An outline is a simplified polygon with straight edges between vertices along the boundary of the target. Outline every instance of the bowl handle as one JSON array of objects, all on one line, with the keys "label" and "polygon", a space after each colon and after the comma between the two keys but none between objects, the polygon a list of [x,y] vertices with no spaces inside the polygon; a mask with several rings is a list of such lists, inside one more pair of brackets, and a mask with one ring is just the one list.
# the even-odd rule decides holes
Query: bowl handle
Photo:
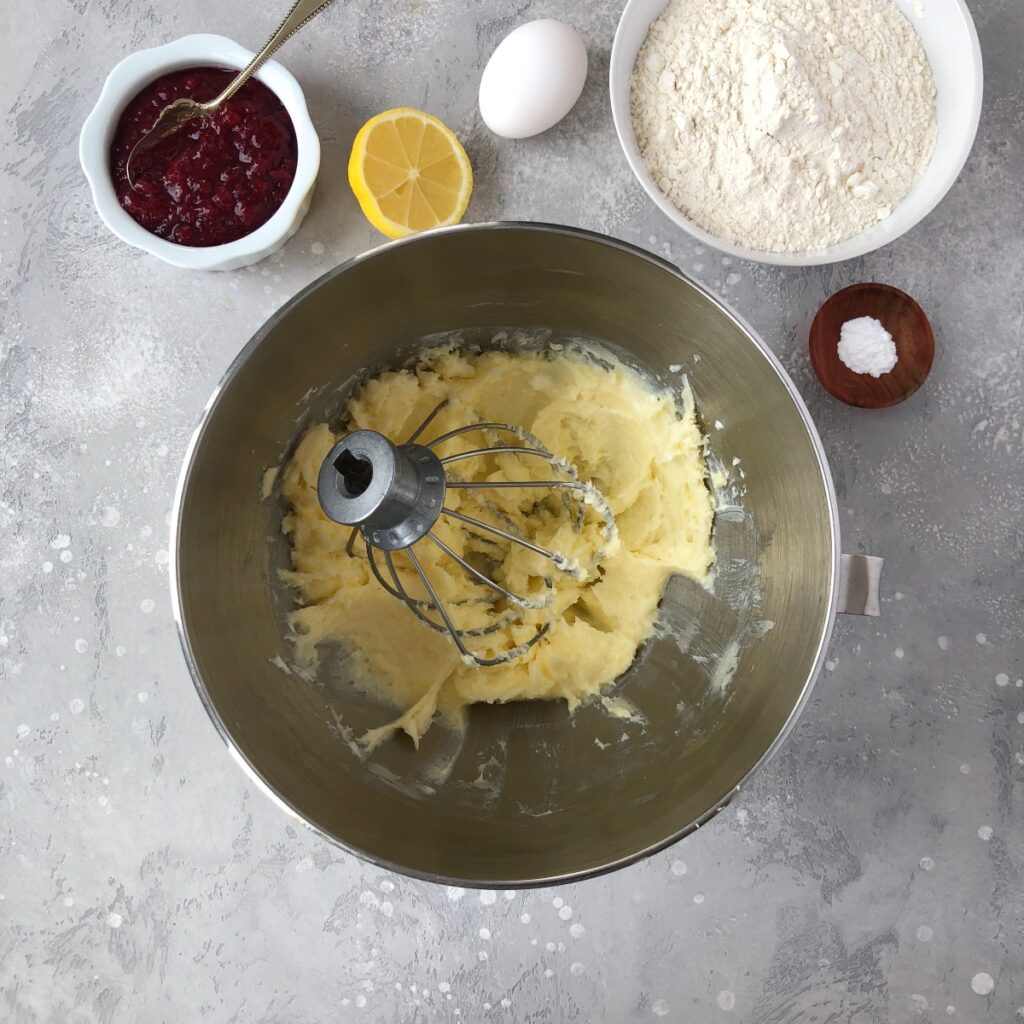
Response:
[{"label": "bowl handle", "polygon": [[884,559],[876,556],[842,554],[841,559],[838,608],[839,613],[873,616],[880,616],[879,585]]}]

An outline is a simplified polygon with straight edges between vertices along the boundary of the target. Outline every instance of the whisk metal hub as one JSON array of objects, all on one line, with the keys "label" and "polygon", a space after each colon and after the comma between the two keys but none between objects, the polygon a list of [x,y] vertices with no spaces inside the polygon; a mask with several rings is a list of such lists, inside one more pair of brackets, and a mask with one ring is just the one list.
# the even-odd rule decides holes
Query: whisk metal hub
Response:
[{"label": "whisk metal hub", "polygon": [[359,430],[347,435],[332,448],[322,464],[318,478],[318,496],[324,512],[336,523],[358,527],[370,543],[386,552],[408,547],[429,533],[441,514],[446,492],[444,468],[439,457],[429,448],[416,444],[396,445],[377,431]]}]

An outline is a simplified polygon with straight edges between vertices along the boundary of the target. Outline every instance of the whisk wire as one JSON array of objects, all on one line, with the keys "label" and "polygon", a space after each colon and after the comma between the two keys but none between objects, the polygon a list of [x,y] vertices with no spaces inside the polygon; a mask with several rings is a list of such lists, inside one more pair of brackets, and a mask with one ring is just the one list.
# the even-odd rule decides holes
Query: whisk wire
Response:
[{"label": "whisk wire", "polygon": [[504,488],[561,488],[588,491],[587,485],[577,481],[540,480],[536,481],[451,481],[446,484],[449,489],[481,489]]},{"label": "whisk wire", "polygon": [[438,414],[448,403],[447,398],[439,402],[406,440],[404,444],[412,444],[423,432],[435,418]]},{"label": "whisk wire", "polygon": [[508,424],[493,422],[482,422],[465,425],[452,430],[428,442],[426,446],[432,449],[445,442],[459,436],[476,431],[494,430],[511,433],[518,438],[523,437],[523,431],[517,429]]},{"label": "whisk wire", "polygon": [[470,654],[468,650],[463,643],[459,632],[454,625],[443,602],[441,601],[415,553],[410,546],[406,551],[434,606],[440,615],[449,634],[459,650],[464,657],[470,657],[479,662],[479,658]]},{"label": "whisk wire", "polygon": [[[387,593],[400,600],[426,625],[438,632],[447,632],[445,625],[432,619],[421,610],[434,607],[432,602],[414,598],[404,586],[394,564],[392,552],[384,551],[385,561],[395,586],[390,585],[384,578],[377,564],[372,545],[366,543],[366,555],[375,579]],[[499,631],[515,622],[518,617],[514,614],[508,614],[485,626],[468,629],[456,629],[460,637],[476,637],[485,636]],[[548,598],[542,603],[536,604],[537,609],[545,607],[551,602],[551,581],[547,581]]]},{"label": "whisk wire", "polygon": [[510,532],[444,506],[441,514],[458,520],[475,529],[479,529],[515,543],[557,563],[559,559],[557,553],[545,549],[525,539]]},{"label": "whisk wire", "polygon": [[549,461],[554,457],[546,451],[529,447],[497,445],[484,448],[475,449],[465,452],[443,457],[441,460],[442,466],[472,458],[494,454],[508,454],[537,456]]},{"label": "whisk wire", "polygon": [[470,576],[510,601],[521,607],[531,607],[530,602],[506,589],[490,577],[476,569],[449,546],[431,531],[425,536],[453,560]]}]

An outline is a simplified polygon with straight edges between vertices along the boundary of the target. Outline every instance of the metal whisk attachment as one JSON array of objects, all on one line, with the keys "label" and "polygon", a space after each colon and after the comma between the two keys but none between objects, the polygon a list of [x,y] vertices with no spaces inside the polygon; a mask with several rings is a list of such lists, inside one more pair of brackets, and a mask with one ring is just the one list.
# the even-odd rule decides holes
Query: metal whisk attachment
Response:
[{"label": "metal whisk attachment", "polygon": [[[603,520],[601,531],[607,543],[616,537],[614,517],[606,499],[593,485],[579,480],[574,466],[545,449],[538,440],[516,426],[490,422],[472,423],[447,432],[424,445],[416,442],[447,402],[440,403],[405,442],[397,445],[375,430],[357,430],[342,438],[325,457],[318,476],[318,496],[323,511],[332,521],[354,527],[346,549],[352,556],[357,535],[362,535],[369,567],[382,587],[405,604],[422,622],[438,632],[447,632],[466,662],[486,667],[506,663],[528,651],[549,631],[552,621],[545,622],[529,640],[494,657],[481,657],[466,646],[466,639],[488,635],[516,621],[523,610],[545,608],[553,599],[553,579],[546,577],[543,597],[518,595],[470,563],[433,531],[440,518],[458,522],[476,537],[495,537],[522,547],[548,560],[557,571],[579,578],[583,573],[580,566],[558,551],[547,549],[522,536],[493,504],[490,509],[506,526],[495,525],[445,505],[448,490],[473,490],[479,498],[485,489],[551,489],[559,491],[576,533],[583,529],[586,506],[593,507]],[[512,609],[486,625],[470,629],[458,628],[413,547],[420,541],[431,542],[492,594],[494,603],[507,602]],[[484,481],[460,480],[446,468],[466,460],[497,455],[513,455],[544,460],[560,477],[542,480]],[[473,432],[489,433],[510,440],[442,457],[435,450],[449,441]],[[396,569],[394,554],[404,551],[421,582],[427,599],[411,596]],[[381,552],[390,579],[386,579],[378,564],[376,552]],[[574,511],[570,506],[570,494],[577,498]]]}]

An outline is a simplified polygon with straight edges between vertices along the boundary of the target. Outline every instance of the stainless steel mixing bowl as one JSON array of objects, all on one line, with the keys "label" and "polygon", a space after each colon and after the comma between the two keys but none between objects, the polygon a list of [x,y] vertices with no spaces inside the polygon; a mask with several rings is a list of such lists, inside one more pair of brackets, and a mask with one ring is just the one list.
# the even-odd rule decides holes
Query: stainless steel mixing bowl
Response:
[{"label": "stainless steel mixing bowl", "polygon": [[[385,246],[325,274],[275,314],[234,361],[213,397],[187,454],[174,516],[174,598],[183,647],[201,699],[233,754],[272,797],[323,836],[376,863],[419,877],[480,886],[525,886],[585,876],[628,863],[684,836],[721,808],[791,729],[818,672],[838,603],[840,572],[836,502],[819,439],[793,384],[764,343],[716,299],[661,260],[621,242],[573,229],[497,223],[444,230]],[[433,728],[419,750],[396,738],[364,762],[349,740],[391,715],[358,694],[347,681],[343,651],[328,654],[315,681],[282,670],[274,660],[289,655],[283,620],[292,596],[276,582],[276,569],[288,563],[278,499],[259,500],[264,469],[279,464],[305,425],[336,413],[361,372],[393,364],[421,339],[458,329],[467,341],[483,341],[511,326],[554,340],[596,338],[660,379],[678,381],[679,365],[686,366],[703,416],[724,465],[738,457],[746,474],[742,511],[725,509],[716,519],[719,566],[714,595],[681,578],[671,583],[662,608],[666,627],[645,648],[617,689],[643,720],[622,720],[596,702],[570,715],[561,702],[473,707],[465,738]]]}]

